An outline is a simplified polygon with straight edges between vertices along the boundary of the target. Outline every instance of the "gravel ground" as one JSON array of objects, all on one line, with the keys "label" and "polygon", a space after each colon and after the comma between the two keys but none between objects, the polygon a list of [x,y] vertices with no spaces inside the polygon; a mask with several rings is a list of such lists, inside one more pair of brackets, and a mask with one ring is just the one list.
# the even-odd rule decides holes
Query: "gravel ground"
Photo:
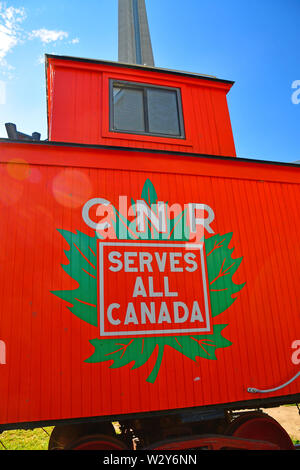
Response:
[{"label": "gravel ground", "polygon": [[296,406],[282,406],[275,408],[266,408],[262,410],[281,424],[281,425],[294,440],[300,440],[300,417],[299,412]]}]

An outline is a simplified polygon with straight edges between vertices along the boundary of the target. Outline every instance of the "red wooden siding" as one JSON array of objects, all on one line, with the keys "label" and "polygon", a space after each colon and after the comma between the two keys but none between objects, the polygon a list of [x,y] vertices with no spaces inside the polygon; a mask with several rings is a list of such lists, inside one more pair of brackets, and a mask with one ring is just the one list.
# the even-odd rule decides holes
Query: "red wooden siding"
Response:
[{"label": "red wooden siding", "polygon": [[[55,141],[114,146],[156,149],[160,150],[232,156],[236,155],[227,103],[226,96],[232,84],[225,82],[203,78],[157,72],[153,69],[139,68],[133,69],[111,64],[103,64],[49,57],[47,73],[48,81],[48,109],[49,141]],[[109,79],[116,79],[140,83],[179,88],[181,93],[186,139],[168,138],[118,133],[109,131]]]},{"label": "red wooden siding", "polygon": [[[299,338],[299,213],[299,169],[290,166],[217,158],[181,157],[174,155],[142,153],[127,151],[44,144],[2,143],[0,155],[0,204],[1,218],[0,243],[0,340],[6,344],[6,364],[0,364],[0,424],[122,414],[239,402],[263,397],[248,393],[247,387],[270,389],[286,382],[298,372],[300,366],[292,362],[292,343]],[[132,369],[133,363],[114,369],[110,368],[112,361],[97,363],[84,362],[95,352],[90,340],[99,337],[99,329],[75,316],[68,308],[70,304],[53,295],[51,291],[77,288],[78,284],[61,267],[69,263],[66,255],[70,247],[57,228],[94,237],[94,231],[85,224],[82,217],[82,206],[89,198],[104,197],[117,206],[120,194],[139,199],[146,179],[151,179],[160,200],[175,203],[199,202],[207,204],[214,209],[215,218],[211,226],[216,234],[232,233],[230,247],[234,247],[233,258],[244,257],[233,279],[236,284],[246,283],[231,306],[213,320],[218,324],[227,325],[222,333],[232,344],[216,351],[216,360],[200,357],[195,362],[172,347],[166,346],[156,381],[152,384],[146,381],[156,361],[156,353],[140,368]],[[263,398],[293,395],[300,392],[299,379],[281,390],[265,394]]]}]

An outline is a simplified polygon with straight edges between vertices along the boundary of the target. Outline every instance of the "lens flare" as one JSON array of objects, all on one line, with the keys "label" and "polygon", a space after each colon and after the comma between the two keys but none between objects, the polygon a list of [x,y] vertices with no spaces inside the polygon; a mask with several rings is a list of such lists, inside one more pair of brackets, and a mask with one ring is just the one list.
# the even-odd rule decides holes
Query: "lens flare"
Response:
[{"label": "lens flare", "polygon": [[73,208],[77,208],[84,204],[90,196],[92,190],[92,186],[89,177],[83,172],[79,170],[73,169],[65,169],[56,175],[53,181],[52,188],[53,194],[55,198],[58,203],[65,207]]},{"label": "lens flare", "polygon": [[26,180],[29,176],[31,171],[30,165],[25,160],[18,158],[13,158],[8,162],[6,166],[7,172],[11,178],[22,181],[22,180]]}]

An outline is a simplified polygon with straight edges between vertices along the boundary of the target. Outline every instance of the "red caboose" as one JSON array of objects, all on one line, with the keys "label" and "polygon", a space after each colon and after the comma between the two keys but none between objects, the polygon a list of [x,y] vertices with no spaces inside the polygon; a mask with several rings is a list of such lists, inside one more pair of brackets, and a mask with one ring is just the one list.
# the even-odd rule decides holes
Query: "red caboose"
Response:
[{"label": "red caboose", "polygon": [[[47,55],[48,140],[43,142],[0,139],[0,200],[2,227],[0,231],[0,295],[2,308],[0,314],[0,429],[56,424],[50,441],[50,448],[95,449],[130,449],[135,435],[142,448],[217,448],[288,449],[294,447],[288,435],[276,422],[262,412],[232,413],[235,411],[299,402],[299,299],[298,295],[299,217],[291,218],[291,212],[297,215],[299,192],[299,169],[297,165],[236,158],[226,95],[234,82],[213,77],[151,67]],[[113,424],[117,420],[122,434],[116,434]]]}]

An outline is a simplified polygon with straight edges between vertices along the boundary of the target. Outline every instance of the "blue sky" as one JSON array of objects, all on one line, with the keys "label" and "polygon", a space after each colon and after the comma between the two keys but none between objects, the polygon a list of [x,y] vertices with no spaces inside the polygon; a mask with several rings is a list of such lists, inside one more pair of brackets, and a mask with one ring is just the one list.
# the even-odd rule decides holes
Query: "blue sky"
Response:
[{"label": "blue sky", "polygon": [[[234,80],[235,84],[228,95],[228,101],[237,153],[239,157],[288,162],[300,160],[300,50],[299,43],[300,21],[300,0],[146,0],[147,9],[156,66],[161,67],[214,75],[220,78]],[[34,0],[0,1],[0,137],[6,137],[4,122],[16,122],[19,131],[31,134],[34,130],[40,132],[43,140],[47,137],[45,72],[43,54],[48,53],[117,61],[118,54],[117,31],[117,0]]]}]

